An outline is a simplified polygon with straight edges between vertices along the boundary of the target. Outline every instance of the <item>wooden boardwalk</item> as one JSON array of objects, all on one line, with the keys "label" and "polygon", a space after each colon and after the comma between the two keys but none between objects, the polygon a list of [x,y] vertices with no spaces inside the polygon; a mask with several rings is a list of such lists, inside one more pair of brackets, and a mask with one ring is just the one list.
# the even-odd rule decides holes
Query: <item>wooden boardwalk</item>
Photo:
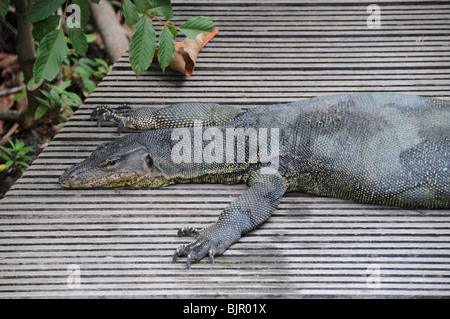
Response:
[{"label": "wooden boardwalk", "polygon": [[177,185],[158,190],[128,189],[64,190],[58,183],[58,177],[67,167],[84,159],[101,143],[117,138],[116,129],[110,125],[98,129],[88,116],[98,104],[118,105],[122,103],[160,107],[179,102],[213,102],[247,108],[263,104],[287,102],[326,94],[371,91],[399,92],[450,99],[450,3],[446,1],[376,1],[381,8],[381,28],[370,29],[367,25],[367,7],[375,1],[337,0],[295,1],[252,0],[246,1],[174,0],[176,24],[197,15],[211,16],[221,32],[201,51],[194,75],[188,79],[168,70],[165,75],[154,65],[137,79],[129,67],[128,57],[124,56],[59,134],[0,203],[0,298],[23,297],[253,297],[413,297],[450,296],[450,211],[408,210],[352,203],[347,201],[295,193],[287,195],[274,215],[260,228],[243,237],[212,265],[205,259],[188,271],[182,257],[178,263],[170,263],[174,249],[190,240],[175,236],[181,226],[203,227],[215,221],[223,208],[246,189],[245,185]]}]

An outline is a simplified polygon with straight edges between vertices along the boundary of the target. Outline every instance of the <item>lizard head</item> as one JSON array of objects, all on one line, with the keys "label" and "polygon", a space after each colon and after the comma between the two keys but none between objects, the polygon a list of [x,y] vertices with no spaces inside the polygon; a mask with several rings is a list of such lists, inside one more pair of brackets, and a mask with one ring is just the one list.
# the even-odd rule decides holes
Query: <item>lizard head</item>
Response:
[{"label": "lizard head", "polygon": [[164,135],[161,139],[161,132],[154,131],[144,134],[131,134],[118,139],[112,142],[108,142],[101,145],[86,159],[79,163],[74,165],[66,170],[58,180],[63,187],[70,188],[111,187],[127,186],[155,188],[172,184],[170,174],[166,172],[164,164],[170,159],[170,150],[166,143],[163,143]]}]

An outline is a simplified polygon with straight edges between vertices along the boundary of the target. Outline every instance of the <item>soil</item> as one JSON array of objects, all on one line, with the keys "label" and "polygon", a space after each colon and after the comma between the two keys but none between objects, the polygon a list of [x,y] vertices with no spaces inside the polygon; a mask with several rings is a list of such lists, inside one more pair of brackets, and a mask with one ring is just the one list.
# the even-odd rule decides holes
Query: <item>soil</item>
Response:
[{"label": "soil", "polygon": [[[22,86],[23,76],[17,55],[17,22],[15,14],[14,3],[12,3],[9,11],[2,20],[8,23],[0,23],[0,36],[2,41],[0,41],[0,92],[5,93],[5,91]],[[31,128],[26,130],[18,129],[9,137],[15,142],[18,139],[24,142],[25,146],[35,146],[35,152],[26,154],[35,159],[59,130],[60,128],[57,124],[63,121],[60,116],[49,116],[45,115]],[[97,35],[97,40],[89,43],[86,57],[92,59],[97,58],[108,60],[100,34],[98,34],[95,23],[87,24],[85,32]],[[20,90],[13,93],[0,95],[0,112],[9,110],[22,111],[25,109],[27,102],[26,97],[19,98],[18,100],[13,102],[12,98],[18,94],[20,94]],[[0,172],[0,199],[4,197],[6,192],[13,186],[15,182],[22,174],[20,169],[10,169]],[[86,96],[82,90],[82,82],[80,78],[76,78],[71,68],[69,74],[65,74],[64,80],[69,80],[73,83],[65,90],[78,94],[83,101]],[[3,138],[8,131],[13,127],[14,123],[4,121],[0,121],[0,145],[8,147],[9,143]],[[6,163],[4,159],[0,158],[0,164]],[[91,78],[91,80],[98,81],[100,80]],[[62,114],[68,117],[69,114]]]},{"label": "soil", "polygon": [[[26,146],[34,146],[36,152],[32,153],[30,152],[26,155],[33,156],[33,162],[45,148],[50,140],[56,135],[60,128],[48,120],[45,122],[39,123],[36,127],[25,130],[19,130],[9,138],[15,143],[16,139],[23,141]],[[22,175],[21,169],[8,169],[0,173],[0,199],[4,197],[6,193]],[[4,146],[8,147],[9,143],[7,141]],[[3,159],[0,159],[1,163],[5,163]]]}]

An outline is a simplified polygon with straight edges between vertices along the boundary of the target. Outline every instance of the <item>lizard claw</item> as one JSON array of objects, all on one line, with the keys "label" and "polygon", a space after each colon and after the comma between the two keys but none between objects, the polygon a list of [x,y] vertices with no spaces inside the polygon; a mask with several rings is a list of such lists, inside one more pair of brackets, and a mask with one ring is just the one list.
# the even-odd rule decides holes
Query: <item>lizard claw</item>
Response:
[{"label": "lizard claw", "polygon": [[107,108],[105,105],[100,105],[95,108],[91,114],[90,119],[92,122],[99,114],[103,114]]},{"label": "lizard claw", "polygon": [[180,229],[177,234],[179,236],[177,237],[190,236],[194,236],[199,235],[200,231],[201,230],[191,227],[184,227]]},{"label": "lizard claw", "polygon": [[125,125],[122,119],[120,120],[119,120],[117,128],[117,133],[120,135],[121,134],[123,129],[125,126]]},{"label": "lizard claw", "polygon": [[192,236],[196,238],[192,243],[185,245],[181,245],[175,252],[173,256],[173,262],[176,262],[179,256],[186,256],[187,269],[191,269],[191,263],[196,262],[200,260],[208,254],[210,259],[211,263],[214,263],[214,255],[216,251],[214,244],[203,235],[202,230],[197,229],[192,227],[184,227],[179,230],[177,234],[179,237],[188,236]]},{"label": "lizard claw", "polygon": [[191,243],[183,245],[177,248],[171,261],[176,262],[179,257],[187,256],[187,268],[190,269],[193,262],[199,261],[208,255],[211,264],[215,263],[214,257],[223,253],[229,246],[240,238],[240,235],[225,237],[227,238],[221,238],[216,229],[211,226],[200,230],[192,227],[183,227],[178,232],[178,236],[194,236],[195,238]]},{"label": "lizard claw", "polygon": [[97,126],[100,127],[101,127],[102,124],[104,120],[104,116],[103,114],[99,116],[97,120]]},{"label": "lizard claw", "polygon": [[190,270],[191,268],[191,259],[192,253],[190,253],[187,257],[187,269]]},{"label": "lizard claw", "polygon": [[216,248],[212,247],[211,248],[209,251],[209,257],[211,264],[212,264],[216,263],[214,261],[215,249]]},{"label": "lizard claw", "polygon": [[181,245],[175,252],[171,261],[176,262],[178,257],[187,256],[186,264],[187,262],[187,269],[191,269],[191,263],[196,262],[200,260],[208,254],[209,254],[210,263],[214,264],[214,260],[215,248],[205,243],[195,243],[195,241],[190,244],[186,245]]},{"label": "lizard claw", "polygon": [[132,107],[127,104],[124,104],[115,109],[112,109],[104,105],[97,106],[92,112],[90,118],[92,122],[97,116],[97,124],[99,128],[104,121],[110,121],[117,124],[117,131],[120,136],[123,129],[126,125],[128,118],[132,109]]}]

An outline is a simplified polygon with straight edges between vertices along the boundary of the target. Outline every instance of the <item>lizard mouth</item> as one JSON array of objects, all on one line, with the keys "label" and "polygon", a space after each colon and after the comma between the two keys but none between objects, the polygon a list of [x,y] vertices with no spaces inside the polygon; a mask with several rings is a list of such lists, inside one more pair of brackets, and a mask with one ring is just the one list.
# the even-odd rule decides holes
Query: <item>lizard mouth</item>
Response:
[{"label": "lizard mouth", "polygon": [[113,173],[106,175],[104,175],[99,178],[86,177],[83,173],[77,174],[76,170],[70,168],[60,176],[59,181],[60,185],[65,188],[72,189],[97,188],[108,188],[121,187],[125,186],[139,188],[158,188],[172,184],[169,180],[163,177],[158,177],[141,174],[134,172],[127,172]]},{"label": "lizard mouth", "polygon": [[108,188],[132,185],[139,177],[134,174],[111,174],[103,176],[97,179],[86,178],[86,176],[81,176],[76,173],[73,169],[70,168],[60,176],[59,181],[60,185],[65,188],[74,189],[85,188],[108,187]]}]

